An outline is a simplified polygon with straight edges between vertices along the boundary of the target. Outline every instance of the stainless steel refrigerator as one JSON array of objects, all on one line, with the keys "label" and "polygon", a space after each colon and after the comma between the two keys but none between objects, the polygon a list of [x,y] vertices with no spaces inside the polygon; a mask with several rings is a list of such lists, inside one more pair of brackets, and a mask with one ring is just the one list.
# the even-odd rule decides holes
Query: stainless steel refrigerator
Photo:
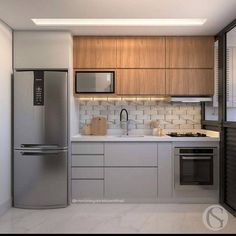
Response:
[{"label": "stainless steel refrigerator", "polygon": [[68,176],[67,174],[68,152],[68,84],[67,71],[53,71],[39,70],[25,71],[15,71],[14,76],[14,114],[14,131],[13,185],[13,206],[21,208],[54,208],[67,206],[67,182]]}]

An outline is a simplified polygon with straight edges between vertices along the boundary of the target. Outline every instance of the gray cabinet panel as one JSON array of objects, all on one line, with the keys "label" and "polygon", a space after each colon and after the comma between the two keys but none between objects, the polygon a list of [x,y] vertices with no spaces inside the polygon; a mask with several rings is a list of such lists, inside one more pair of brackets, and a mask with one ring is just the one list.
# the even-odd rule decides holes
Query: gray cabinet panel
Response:
[{"label": "gray cabinet panel", "polygon": [[73,143],[72,144],[72,154],[86,154],[84,155],[96,154],[94,155],[104,154],[104,147],[103,143],[99,143],[85,142],[75,143],[77,142]]},{"label": "gray cabinet panel", "polygon": [[92,168],[79,167],[75,168],[72,168],[72,179],[103,179],[104,177],[104,169],[102,168]]},{"label": "gray cabinet panel", "polygon": [[104,156],[102,155],[72,155],[72,167],[87,167],[92,166],[90,167],[97,166],[103,166],[104,164]]},{"label": "gray cabinet panel", "polygon": [[45,68],[49,69],[62,68],[69,68],[71,63],[71,58],[73,42],[70,32],[66,32],[32,31],[14,31],[14,67],[19,69],[30,68],[40,69]]},{"label": "gray cabinet panel", "polygon": [[155,143],[132,143],[128,142],[130,143],[106,143],[105,146],[105,166],[157,166],[157,144]]},{"label": "gray cabinet panel", "polygon": [[103,184],[104,186],[103,180],[72,180],[72,201],[75,200],[87,200],[94,199],[94,200],[103,198],[103,188],[104,190]]},{"label": "gray cabinet panel", "polygon": [[173,178],[172,163],[172,144],[170,143],[162,143],[158,144],[158,191],[158,198],[164,199],[173,197],[172,196],[173,183],[172,176]]},{"label": "gray cabinet panel", "polygon": [[105,168],[105,199],[131,200],[157,200],[157,168],[118,168],[112,167],[114,168]]}]

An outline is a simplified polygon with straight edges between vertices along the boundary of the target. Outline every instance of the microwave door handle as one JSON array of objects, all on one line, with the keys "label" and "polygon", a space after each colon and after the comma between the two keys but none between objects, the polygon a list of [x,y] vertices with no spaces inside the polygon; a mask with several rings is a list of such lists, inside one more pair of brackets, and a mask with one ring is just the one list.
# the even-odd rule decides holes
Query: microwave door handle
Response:
[{"label": "microwave door handle", "polygon": [[199,157],[193,156],[182,156],[180,157],[184,160],[210,160],[213,158],[210,156],[197,156]]}]

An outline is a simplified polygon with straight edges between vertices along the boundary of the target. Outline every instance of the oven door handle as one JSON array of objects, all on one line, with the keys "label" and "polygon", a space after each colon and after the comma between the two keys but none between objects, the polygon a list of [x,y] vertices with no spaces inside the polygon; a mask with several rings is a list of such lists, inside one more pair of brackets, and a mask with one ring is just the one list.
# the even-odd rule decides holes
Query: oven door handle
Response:
[{"label": "oven door handle", "polygon": [[193,156],[182,156],[180,157],[184,160],[211,160],[212,158],[212,156],[197,156],[199,157]]}]

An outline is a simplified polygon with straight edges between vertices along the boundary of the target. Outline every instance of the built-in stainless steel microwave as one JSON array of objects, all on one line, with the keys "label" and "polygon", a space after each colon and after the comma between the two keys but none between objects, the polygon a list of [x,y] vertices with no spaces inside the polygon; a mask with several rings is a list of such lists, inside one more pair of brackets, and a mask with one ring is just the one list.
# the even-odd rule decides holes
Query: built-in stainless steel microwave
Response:
[{"label": "built-in stainless steel microwave", "polygon": [[113,71],[77,71],[75,75],[75,93],[114,93],[115,91],[115,72]]}]

